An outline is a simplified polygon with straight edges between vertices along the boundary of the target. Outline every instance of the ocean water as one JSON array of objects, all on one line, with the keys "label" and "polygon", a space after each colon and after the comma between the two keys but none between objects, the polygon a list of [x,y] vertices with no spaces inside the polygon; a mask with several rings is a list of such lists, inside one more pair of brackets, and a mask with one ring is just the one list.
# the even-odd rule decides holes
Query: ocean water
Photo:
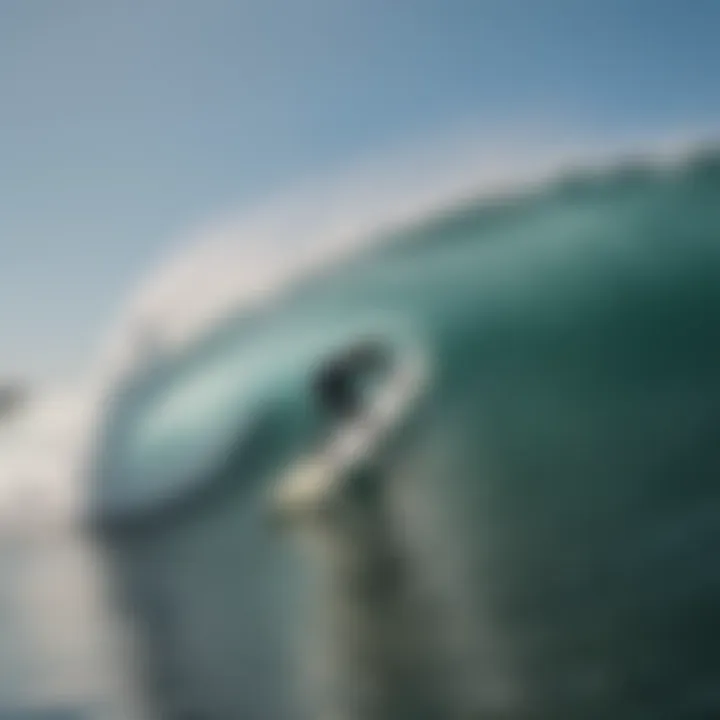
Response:
[{"label": "ocean water", "polygon": [[51,528],[31,524],[3,532],[0,540],[0,719],[8,720],[125,720],[141,716],[139,708],[134,707],[134,694],[120,669],[120,660],[124,655],[122,635],[117,633],[117,623],[111,609],[105,575],[92,546],[78,531],[67,527]]},{"label": "ocean water", "polygon": [[[357,688],[378,693],[377,712],[349,712],[341,717],[377,718],[456,717],[549,718],[705,718],[720,713],[717,553],[720,545],[717,426],[720,419],[720,159],[707,152],[668,170],[642,164],[570,178],[495,202],[473,202],[413,226],[335,271],[299,284],[258,315],[228,319],[176,361],[161,362],[120,398],[108,421],[105,470],[94,477],[99,507],[127,514],[150,512],[143,532],[118,534],[112,566],[100,565],[93,549],[75,534],[20,534],[2,545],[0,708],[46,708],[111,718],[137,717],[122,624],[109,608],[106,583],[110,574],[125,583],[134,627],[144,638],[153,696],[169,717],[305,718],[292,702],[296,671],[284,663],[290,635],[309,626],[297,608],[313,579],[261,522],[266,479],[303,451],[308,429],[307,376],[336,344],[381,331],[428,360],[431,371],[426,402],[391,473],[408,492],[390,509],[391,527],[414,501],[426,508],[427,520],[402,517],[413,559],[403,565],[437,591],[433,629],[459,648],[448,667],[398,690],[389,676],[355,661],[363,649],[352,626],[360,612],[365,635],[382,646],[388,636],[398,643],[401,669],[413,675],[408,650],[424,624],[416,622],[407,633],[384,633],[380,625],[403,614],[404,604],[363,606],[380,564],[396,551],[366,529],[385,528],[375,516],[355,527],[340,523],[322,541],[337,551],[316,603],[337,621],[329,651],[306,645],[301,661],[321,658],[342,676],[327,692],[346,711]],[[439,699],[453,707],[446,714],[392,712]],[[458,695],[446,696],[437,677],[444,672],[465,682]],[[248,441],[225,456],[221,444],[237,434]],[[159,511],[194,493],[176,514]],[[199,491],[204,483],[218,488],[206,497]]]}]

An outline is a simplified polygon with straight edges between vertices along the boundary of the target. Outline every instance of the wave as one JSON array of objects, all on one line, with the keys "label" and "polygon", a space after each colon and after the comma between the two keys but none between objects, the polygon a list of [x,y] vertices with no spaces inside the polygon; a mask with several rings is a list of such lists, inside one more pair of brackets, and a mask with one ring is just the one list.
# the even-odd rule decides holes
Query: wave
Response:
[{"label": "wave", "polygon": [[39,389],[13,420],[0,427],[0,514],[14,513],[32,493],[46,495],[49,514],[75,515],[85,493],[77,480],[106,398],[121,377],[130,373],[150,355],[177,352],[199,335],[222,325],[222,318],[251,318],[284,294],[312,284],[318,275],[341,278],[347,269],[364,262],[396,269],[404,263],[409,268],[436,245],[467,242],[463,227],[493,227],[533,208],[547,209],[592,196],[627,197],[660,188],[667,182],[681,184],[689,199],[717,193],[720,159],[716,144],[659,143],[639,153],[630,146],[589,148],[585,143],[508,146],[450,154],[450,160],[407,164],[401,173],[378,165],[330,183],[319,183],[232,218],[200,229],[181,250],[153,271],[121,312],[88,375],[81,382]]}]

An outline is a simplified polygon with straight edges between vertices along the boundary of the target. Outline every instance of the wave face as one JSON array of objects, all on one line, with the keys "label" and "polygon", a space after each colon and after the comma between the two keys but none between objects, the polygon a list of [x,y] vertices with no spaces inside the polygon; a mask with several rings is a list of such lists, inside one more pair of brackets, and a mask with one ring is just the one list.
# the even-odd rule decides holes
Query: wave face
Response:
[{"label": "wave face", "polygon": [[[161,359],[129,378],[109,412],[95,470],[94,505],[128,616],[139,637],[147,694],[167,717],[360,718],[703,718],[720,714],[717,552],[720,540],[720,154],[709,151],[666,169],[640,164],[565,179],[493,202],[471,202],[405,228],[360,255],[292,286],[263,308],[228,319],[175,355]],[[312,380],[328,358],[370,337],[401,358],[421,357],[430,370],[419,404],[366,453],[360,474],[369,484],[350,478],[342,488],[367,490],[280,532],[268,519],[269,497],[285,471],[321,446],[337,422],[319,407]]]}]

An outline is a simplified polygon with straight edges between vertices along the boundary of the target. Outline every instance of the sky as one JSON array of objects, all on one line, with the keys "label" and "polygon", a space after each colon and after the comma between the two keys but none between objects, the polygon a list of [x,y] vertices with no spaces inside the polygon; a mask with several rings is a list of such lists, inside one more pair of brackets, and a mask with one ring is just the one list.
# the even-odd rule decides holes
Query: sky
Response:
[{"label": "sky", "polygon": [[62,0],[0,0],[0,376],[47,378],[78,371],[140,277],[185,234],[234,208],[250,207],[269,196],[409,145],[418,146],[468,130],[488,137],[506,127],[570,128],[589,137],[609,139],[667,132],[720,129],[720,2],[709,0]]}]

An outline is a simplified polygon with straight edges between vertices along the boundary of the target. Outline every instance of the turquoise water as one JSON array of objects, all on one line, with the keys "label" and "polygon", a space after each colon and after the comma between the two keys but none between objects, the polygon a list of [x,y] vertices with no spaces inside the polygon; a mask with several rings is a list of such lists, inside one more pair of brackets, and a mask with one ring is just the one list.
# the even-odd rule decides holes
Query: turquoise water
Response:
[{"label": "turquoise water", "polygon": [[[308,664],[324,664],[314,701],[344,717],[381,719],[483,716],[510,718],[612,718],[707,717],[718,711],[717,576],[720,389],[720,160],[706,154],[671,170],[639,165],[571,179],[492,203],[472,203],[398,232],[395,238],[355,260],[288,290],[262,317],[229,319],[183,356],[137,379],[112,414],[98,485],[99,508],[136,528],[110,542],[147,648],[154,697],[164,708],[211,718],[231,716],[304,717],[299,698]],[[428,384],[408,426],[387,428],[394,451],[368,460],[380,477],[370,504],[318,531],[314,558],[296,554],[292,541],[276,537],[262,524],[273,482],[321,442],[325,419],[313,403],[311,380],[319,365],[339,349],[370,336],[406,358],[420,357],[429,370]]]},{"label": "turquoise water", "polygon": [[[718,422],[720,418],[720,156],[709,152],[668,171],[640,165],[571,178],[496,202],[472,202],[398,232],[392,241],[290,289],[259,317],[227,318],[185,354],[132,379],[110,411],[95,478],[95,508],[108,519],[125,521],[108,538],[110,569],[122,589],[127,624],[144,642],[147,695],[172,717],[316,718],[308,704],[364,719],[468,717],[537,718],[706,718],[720,714],[719,591],[720,508]],[[328,422],[313,403],[310,382],[320,363],[357,339],[378,338],[404,358],[421,357],[429,371],[427,388],[409,423],[391,435],[392,452],[378,460],[384,489],[354,517],[343,516],[317,530],[311,556],[265,523],[269,490],[287,468],[321,443]],[[83,635],[103,636],[111,614],[90,625],[81,613],[65,626],[83,626]],[[379,659],[374,667],[364,664],[359,634],[368,639]],[[382,575],[386,594],[372,594]],[[49,694],[64,692],[62,679]],[[96,570],[75,585],[84,588]]]}]

